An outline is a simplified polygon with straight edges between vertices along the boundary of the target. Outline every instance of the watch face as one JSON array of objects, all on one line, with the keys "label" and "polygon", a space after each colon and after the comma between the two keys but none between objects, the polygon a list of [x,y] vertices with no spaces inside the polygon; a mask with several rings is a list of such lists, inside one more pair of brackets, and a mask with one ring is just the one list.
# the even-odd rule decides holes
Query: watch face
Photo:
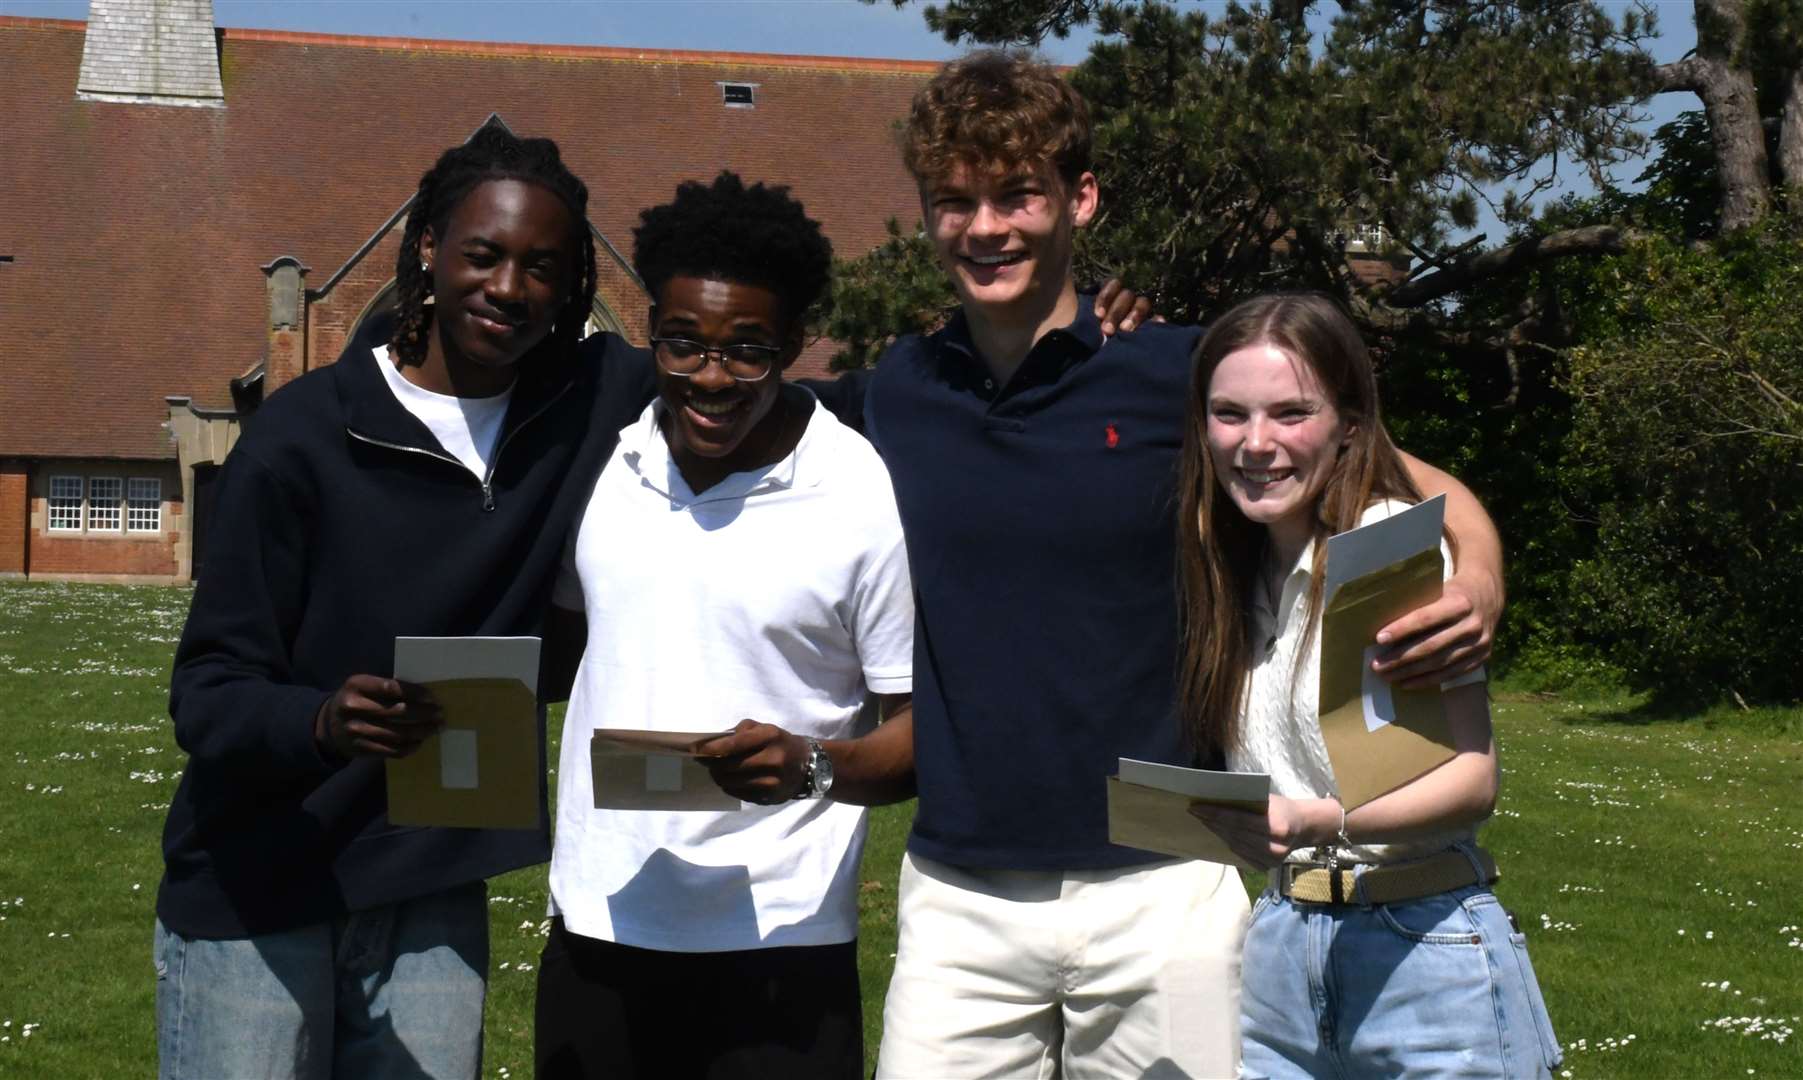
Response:
[{"label": "watch face", "polygon": [[813,793],[815,797],[821,797],[827,794],[832,785],[834,777],[832,761],[823,748],[816,744],[813,755]]}]

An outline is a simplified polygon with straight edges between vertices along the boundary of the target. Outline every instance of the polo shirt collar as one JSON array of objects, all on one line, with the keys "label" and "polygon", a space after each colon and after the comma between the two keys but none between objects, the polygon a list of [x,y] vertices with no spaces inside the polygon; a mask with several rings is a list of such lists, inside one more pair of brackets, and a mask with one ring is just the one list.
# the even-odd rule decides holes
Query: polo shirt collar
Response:
[{"label": "polo shirt collar", "polygon": [[655,399],[634,425],[622,433],[622,462],[638,476],[642,484],[680,505],[694,505],[746,497],[773,490],[815,487],[822,481],[827,463],[818,430],[822,423],[822,407],[810,390],[788,383],[784,388],[795,387],[807,395],[809,421],[795,449],[780,461],[756,470],[733,473],[698,495],[691,491],[671,456],[659,423],[667,408],[661,398]]},{"label": "polo shirt collar", "polygon": [[[1077,314],[1071,323],[1048,332],[1036,342],[1016,371],[1010,386],[1022,386],[1056,381],[1065,371],[1090,357],[1101,348],[1105,340],[1100,323],[1088,298],[1080,294]],[[953,315],[939,335],[942,350],[950,350],[987,377],[987,368],[974,342],[964,311],[960,308]]]},{"label": "polo shirt collar", "polygon": [[1310,585],[1316,544],[1312,542],[1303,549],[1296,562],[1278,582],[1279,595],[1275,612],[1270,608],[1262,585],[1253,591],[1252,612],[1253,618],[1266,634],[1277,633],[1285,629],[1292,618],[1300,617],[1300,609]]}]

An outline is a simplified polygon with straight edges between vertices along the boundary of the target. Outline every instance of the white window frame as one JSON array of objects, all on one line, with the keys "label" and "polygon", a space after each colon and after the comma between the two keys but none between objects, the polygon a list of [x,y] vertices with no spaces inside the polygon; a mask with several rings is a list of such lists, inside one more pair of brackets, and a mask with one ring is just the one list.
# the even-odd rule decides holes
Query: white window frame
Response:
[{"label": "white window frame", "polygon": [[127,479],[125,507],[125,525],[127,533],[158,533],[162,530],[161,515],[161,479],[153,477],[132,477]]},{"label": "white window frame", "polygon": [[[87,487],[87,533],[122,533],[124,526],[124,515],[123,510],[125,487],[123,478],[116,476],[89,476]],[[112,485],[110,496],[104,496],[96,490],[103,485]]]},{"label": "white window frame", "polygon": [[[85,478],[73,475],[53,475],[48,478],[47,513],[47,530],[53,532],[78,533],[82,531],[85,523]],[[68,523],[65,515],[65,521],[59,525],[59,509],[66,511],[72,509],[66,504],[73,499],[73,524]],[[59,507],[58,500],[64,500],[64,505]],[[73,493],[67,489],[73,484]],[[64,488],[63,492],[58,491],[59,486]]]},{"label": "white window frame", "polygon": [[[734,109],[756,109],[757,90],[762,84],[738,81],[721,80],[716,83],[721,88],[723,107]],[[743,89],[749,93],[750,100],[744,101],[736,101],[728,100],[727,96],[729,89]]]}]

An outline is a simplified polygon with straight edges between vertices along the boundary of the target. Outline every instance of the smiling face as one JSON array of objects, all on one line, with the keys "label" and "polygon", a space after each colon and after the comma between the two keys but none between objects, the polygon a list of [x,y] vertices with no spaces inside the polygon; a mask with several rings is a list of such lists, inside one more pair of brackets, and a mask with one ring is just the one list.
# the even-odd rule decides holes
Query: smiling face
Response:
[{"label": "smiling face", "polygon": [[574,218],[562,200],[544,187],[523,181],[502,178],[477,184],[451,211],[441,229],[427,229],[420,241],[421,260],[429,266],[434,303],[433,330],[429,340],[425,368],[444,372],[455,387],[511,382],[511,367],[548,335],[574,283],[576,254]]},{"label": "smiling face", "polygon": [[944,177],[922,185],[923,214],[938,257],[962,303],[979,309],[992,319],[1005,320],[1012,311],[1033,319],[1062,292],[1070,275],[1074,229],[1088,225],[1099,201],[1096,178],[1086,171],[1073,184],[1064,183],[1049,166],[978,169],[959,163]]},{"label": "smiling face", "polygon": [[652,315],[653,337],[688,339],[714,349],[739,343],[781,348],[779,359],[766,376],[753,382],[734,379],[717,359],[709,358],[693,376],[672,375],[659,361],[657,376],[660,396],[669,413],[664,432],[673,457],[692,490],[700,491],[727,475],[768,464],[769,453],[779,441],[781,417],[773,408],[781,391],[782,374],[800,350],[800,330],[787,316],[781,299],[774,291],[756,285],[681,275],[671,277],[660,290]]},{"label": "smiling face", "polygon": [[1228,353],[1213,370],[1208,383],[1206,436],[1216,480],[1247,519],[1267,527],[1280,554],[1287,559],[1298,553],[1310,537],[1316,506],[1341,452],[1354,433],[1324,390],[1312,366],[1267,343],[1259,343]]}]

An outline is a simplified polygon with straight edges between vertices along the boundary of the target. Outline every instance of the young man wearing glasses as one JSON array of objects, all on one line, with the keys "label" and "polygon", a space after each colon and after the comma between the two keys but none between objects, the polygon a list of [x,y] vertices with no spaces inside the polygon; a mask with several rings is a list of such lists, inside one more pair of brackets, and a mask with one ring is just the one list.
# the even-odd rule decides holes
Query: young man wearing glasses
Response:
[{"label": "young man wearing glasses", "polygon": [[[683,183],[673,202],[646,211],[635,233],[635,265],[653,298],[651,321],[659,398],[622,436],[574,534],[547,646],[570,631],[554,670],[581,656],[563,732],[551,889],[555,914],[540,966],[536,1027],[538,1076],[860,1077],[863,1028],[856,963],[857,881],[867,806],[912,795],[911,671],[913,610],[906,554],[888,475],[871,447],[802,388],[781,381],[803,344],[804,314],[829,280],[831,245],[788,194],[722,173],[711,185]],[[596,727],[723,732],[698,748],[723,790],[753,805],[724,813],[597,810],[588,748]],[[858,738],[858,715],[868,693],[877,695],[885,721]]]}]

